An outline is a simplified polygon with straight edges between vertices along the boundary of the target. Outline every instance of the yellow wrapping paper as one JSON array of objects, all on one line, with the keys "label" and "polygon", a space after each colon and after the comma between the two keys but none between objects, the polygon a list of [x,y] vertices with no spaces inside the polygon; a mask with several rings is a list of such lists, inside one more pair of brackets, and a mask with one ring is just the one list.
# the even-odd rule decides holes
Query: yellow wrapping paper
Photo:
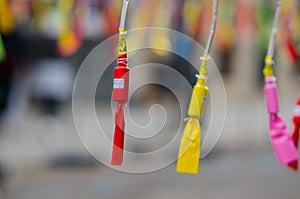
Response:
[{"label": "yellow wrapping paper", "polygon": [[198,173],[199,162],[200,152],[201,130],[198,118],[194,117],[193,118],[189,118],[189,119],[183,133],[180,145],[179,152],[179,157],[177,163],[177,172],[181,172],[185,173],[196,174]]},{"label": "yellow wrapping paper", "polygon": [[123,28],[119,28],[119,33],[118,48],[118,55],[128,54],[127,53],[127,47],[124,33],[125,31],[125,29]]},{"label": "yellow wrapping paper", "polygon": [[208,89],[206,80],[207,76],[207,67],[206,60],[209,56],[206,54],[204,54],[200,69],[198,80],[196,84],[193,89],[193,92],[191,97],[190,104],[188,112],[189,118],[183,133],[180,145],[177,164],[177,172],[188,173],[193,174],[197,174],[198,172],[200,154],[201,132],[201,128],[199,122],[199,118],[201,118],[203,114],[205,105],[206,98],[208,93]]}]

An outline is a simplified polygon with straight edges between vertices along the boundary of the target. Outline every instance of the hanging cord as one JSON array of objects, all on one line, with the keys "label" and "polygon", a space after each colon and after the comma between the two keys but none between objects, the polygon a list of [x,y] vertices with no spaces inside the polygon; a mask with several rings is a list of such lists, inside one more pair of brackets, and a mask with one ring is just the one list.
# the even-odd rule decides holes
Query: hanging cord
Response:
[{"label": "hanging cord", "polygon": [[276,9],[274,18],[272,28],[271,34],[269,42],[268,51],[267,55],[271,57],[273,57],[274,56],[275,42],[277,30],[278,22],[279,17],[281,8],[281,0],[277,0],[276,3]]},{"label": "hanging cord", "polygon": [[273,57],[274,56],[275,40],[277,29],[278,20],[281,8],[281,0],[277,0],[277,4],[271,33],[268,50],[267,54],[265,58],[265,66],[263,72],[265,79],[264,91],[267,109],[269,116],[269,131],[270,137],[273,147],[275,154],[280,165],[286,165],[294,161],[298,160],[298,155],[297,150],[290,135],[285,123],[279,115],[279,105],[278,94],[277,90],[276,79],[273,75],[273,70],[272,65],[274,64]]},{"label": "hanging cord", "polygon": [[218,0],[214,0],[213,3],[213,12],[212,21],[210,29],[210,31],[207,42],[204,54],[200,57],[201,62],[199,74],[200,75],[196,76],[198,79],[197,84],[206,85],[207,83],[207,72],[208,74],[207,65],[207,61],[210,57],[209,58],[209,54],[212,44],[215,33],[216,26],[217,22],[218,12]]},{"label": "hanging cord", "polygon": [[205,50],[205,54],[209,54],[212,44],[215,33],[216,26],[217,22],[218,12],[218,0],[214,0],[213,9],[213,14],[212,23],[210,28],[210,32],[207,43]]},{"label": "hanging cord", "polygon": [[115,123],[114,140],[112,152],[112,156],[111,163],[113,165],[121,165],[123,161],[124,139],[125,122],[124,115],[124,108],[125,104],[128,100],[129,78],[129,69],[127,66],[127,46],[125,38],[125,25],[127,9],[128,9],[129,0],[124,0],[123,5],[121,17],[119,30],[118,53],[118,60],[117,67],[114,68],[114,76],[113,93],[113,97],[112,95],[113,100],[117,102],[117,109],[114,116]]},{"label": "hanging cord", "polygon": [[119,28],[122,30],[125,30],[125,25],[127,13],[129,2],[129,0],[124,0],[123,3],[122,11],[121,15],[120,24]]},{"label": "hanging cord", "polygon": [[267,55],[265,58],[265,67],[263,72],[265,76],[273,76],[273,70],[272,66],[274,63],[273,59],[275,48],[275,44],[277,31],[277,27],[280,13],[281,7],[281,0],[277,0],[276,3],[276,8],[273,22],[272,29],[269,42]]},{"label": "hanging cord", "polygon": [[201,127],[199,121],[203,114],[205,106],[206,98],[208,93],[207,80],[207,61],[209,58],[209,53],[212,43],[215,31],[217,19],[218,9],[218,0],[213,0],[213,17],[209,35],[208,40],[204,54],[200,57],[201,61],[200,70],[198,75],[196,75],[197,79],[198,79],[196,85],[194,86],[192,94],[188,111],[189,118],[188,119],[181,139],[178,157],[177,166],[177,172],[188,173],[193,174],[197,174],[198,172],[200,154],[201,132]]}]

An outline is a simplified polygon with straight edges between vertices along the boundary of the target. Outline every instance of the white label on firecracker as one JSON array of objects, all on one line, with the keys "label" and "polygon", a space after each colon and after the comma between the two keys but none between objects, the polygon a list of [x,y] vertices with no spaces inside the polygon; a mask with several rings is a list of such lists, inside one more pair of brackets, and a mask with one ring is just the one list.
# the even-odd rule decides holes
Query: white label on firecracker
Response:
[{"label": "white label on firecracker", "polygon": [[300,106],[296,106],[294,110],[294,115],[299,116],[300,116]]},{"label": "white label on firecracker", "polygon": [[115,80],[114,78],[114,83],[113,88],[116,89],[123,89],[124,87],[124,79],[120,78],[116,78]]}]

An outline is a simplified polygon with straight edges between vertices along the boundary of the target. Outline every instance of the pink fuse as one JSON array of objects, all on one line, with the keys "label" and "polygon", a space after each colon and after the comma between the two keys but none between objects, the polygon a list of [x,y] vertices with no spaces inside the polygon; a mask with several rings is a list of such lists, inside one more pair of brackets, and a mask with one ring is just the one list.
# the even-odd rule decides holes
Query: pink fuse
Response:
[{"label": "pink fuse", "polygon": [[276,114],[280,111],[279,110],[278,93],[277,93],[276,78],[272,76],[265,78],[265,82],[264,91],[267,108],[268,113],[271,114]]}]

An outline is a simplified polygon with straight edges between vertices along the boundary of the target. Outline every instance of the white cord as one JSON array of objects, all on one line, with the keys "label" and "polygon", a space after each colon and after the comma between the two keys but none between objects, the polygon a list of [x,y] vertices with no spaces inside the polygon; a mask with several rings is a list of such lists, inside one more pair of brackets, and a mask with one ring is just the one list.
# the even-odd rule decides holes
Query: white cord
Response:
[{"label": "white cord", "polygon": [[281,0],[277,0],[276,6],[276,10],[275,12],[273,24],[270,38],[268,49],[268,54],[266,55],[273,57],[274,53],[275,45],[275,41],[277,30],[277,28],[278,20],[281,8]]},{"label": "white cord", "polygon": [[217,22],[218,12],[218,0],[214,0],[213,3],[213,14],[212,23],[210,28],[210,32],[207,43],[205,50],[205,54],[209,54],[210,49],[211,47],[215,32]]},{"label": "white cord", "polygon": [[124,0],[123,2],[122,15],[121,13],[120,27],[118,28],[122,29],[120,28],[124,29],[125,27],[126,16],[128,8],[129,2],[129,0]]}]

